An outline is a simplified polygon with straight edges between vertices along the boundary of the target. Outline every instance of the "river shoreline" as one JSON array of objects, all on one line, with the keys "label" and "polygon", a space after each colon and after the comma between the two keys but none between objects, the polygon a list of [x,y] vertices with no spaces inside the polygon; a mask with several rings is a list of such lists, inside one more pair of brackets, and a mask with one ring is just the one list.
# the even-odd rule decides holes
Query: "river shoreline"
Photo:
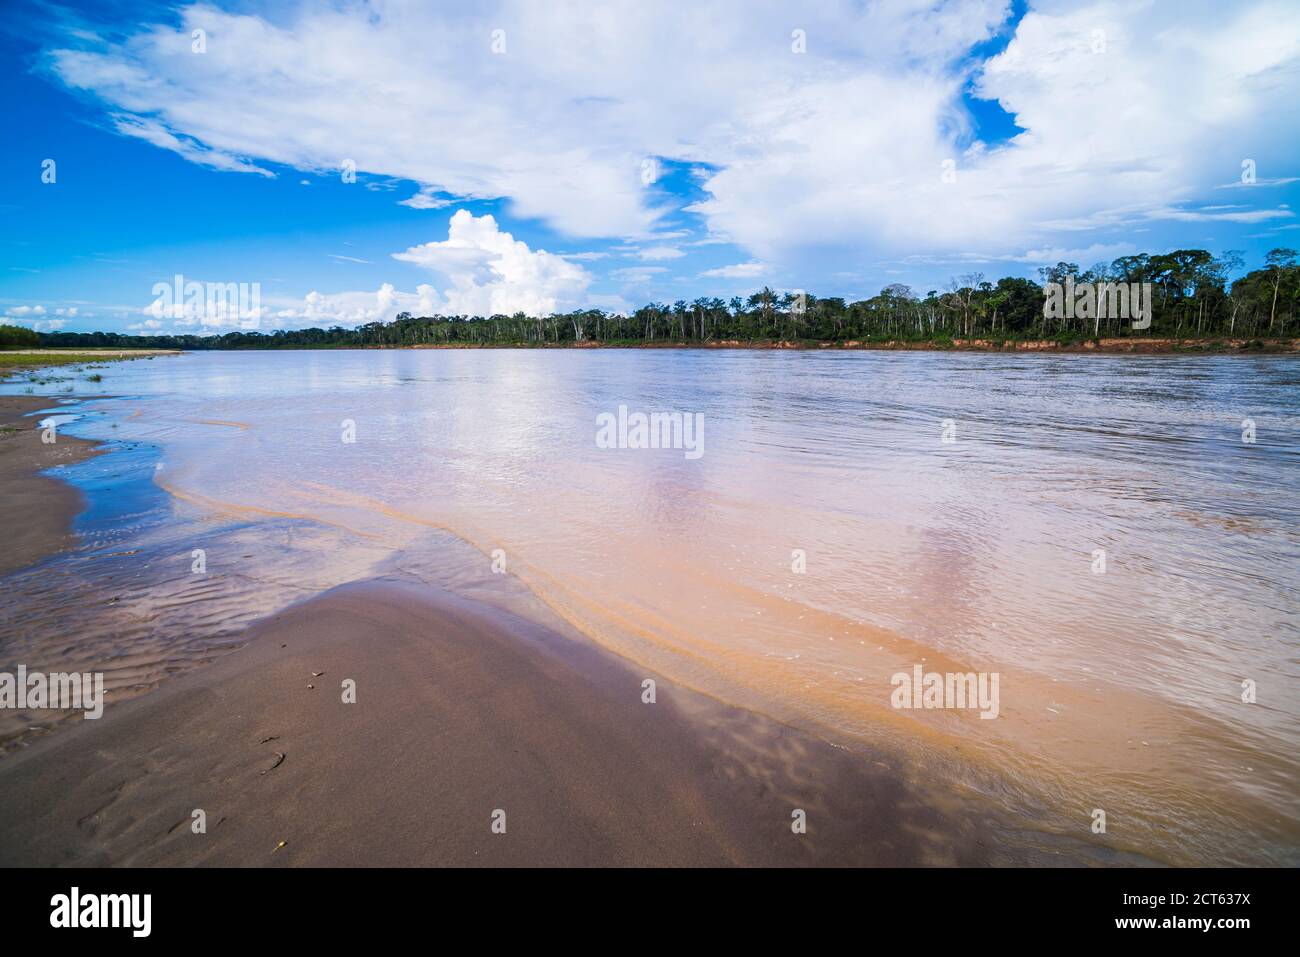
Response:
[{"label": "river shoreline", "polygon": [[726,340],[697,342],[601,342],[591,341],[552,343],[444,343],[434,344],[351,346],[341,348],[372,349],[531,349],[655,349],[827,351],[875,351],[1013,353],[1055,353],[1121,355],[1168,355],[1292,354],[1300,351],[1300,339],[1172,339],[1108,338],[1062,343],[1056,340],[1003,340],[972,338],[940,343],[933,341],[887,341],[847,340],[843,342],[787,340]]},{"label": "river shoreline", "polygon": [[288,608],[252,627],[246,647],[160,687],[0,761],[0,866],[799,866],[812,865],[926,866],[1150,864],[1087,839],[1045,833],[977,795],[948,792],[943,781],[919,782],[890,756],[852,751],[750,711],[721,704],[660,678],[649,701],[643,674],[612,656],[499,610],[410,582],[374,581],[347,585]]},{"label": "river shoreline", "polygon": [[[973,337],[948,340],[855,340],[833,341],[809,340],[767,340],[649,341],[477,342],[268,346],[259,348],[179,350],[105,350],[104,358],[138,358],[211,351],[252,352],[410,350],[565,350],[633,350],[846,351],[961,352],[1004,354],[1155,355],[1195,356],[1200,355],[1289,355],[1300,353],[1300,338],[1283,337],[1263,338],[1182,338],[1105,337],[1064,342],[1053,339],[1030,339],[1022,340]],[[27,354],[56,356],[61,353],[80,356],[84,362],[95,359],[76,349],[26,350]]]},{"label": "river shoreline", "polygon": [[6,492],[0,499],[0,527],[5,528],[6,546],[0,553],[0,576],[30,566],[72,545],[75,540],[72,529],[73,521],[84,506],[84,495],[74,486],[45,473],[49,470],[75,464],[100,453],[98,443],[54,432],[54,442],[45,442],[32,414],[51,407],[58,399],[33,396],[0,396],[0,483]]}]

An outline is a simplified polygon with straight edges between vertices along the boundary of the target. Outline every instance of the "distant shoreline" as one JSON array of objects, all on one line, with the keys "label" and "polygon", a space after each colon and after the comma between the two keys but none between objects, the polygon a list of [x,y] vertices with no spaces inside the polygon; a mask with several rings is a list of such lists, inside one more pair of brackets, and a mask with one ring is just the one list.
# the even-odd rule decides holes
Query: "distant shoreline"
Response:
[{"label": "distant shoreline", "polygon": [[549,342],[475,342],[376,344],[294,344],[220,348],[171,349],[100,347],[0,350],[0,375],[38,368],[43,357],[53,365],[205,352],[346,351],[351,350],[597,349],[804,351],[873,351],[1100,354],[1111,355],[1259,355],[1300,353],[1300,337],[1226,338],[1112,337],[1063,341],[1054,339],[995,339],[976,337],[947,340],[713,340],[607,341],[593,340]]},{"label": "distant shoreline", "polygon": [[[608,342],[592,341],[549,343],[449,343],[427,344],[326,346],[321,349],[412,349],[657,349],[833,351],[901,351],[1027,353],[1057,352],[1087,354],[1288,354],[1300,352],[1300,339],[1291,338],[1259,339],[1204,339],[1138,338],[1134,337],[1075,341],[1063,343],[1055,340],[1023,340],[957,339],[950,342],[894,340],[886,341],[854,340],[839,341],[773,340],[664,341],[660,342]],[[277,351],[258,349],[225,351]]]},{"label": "distant shoreline", "polygon": [[1133,337],[1062,342],[1055,340],[996,340],[977,338],[947,341],[871,340],[824,341],[812,340],[620,341],[505,342],[497,343],[466,342],[399,344],[294,345],[227,349],[194,349],[189,352],[361,351],[380,350],[536,350],[589,350],[602,349],[784,351],[893,351],[1019,353],[1219,355],[1300,354],[1300,338],[1256,339],[1182,339]]}]

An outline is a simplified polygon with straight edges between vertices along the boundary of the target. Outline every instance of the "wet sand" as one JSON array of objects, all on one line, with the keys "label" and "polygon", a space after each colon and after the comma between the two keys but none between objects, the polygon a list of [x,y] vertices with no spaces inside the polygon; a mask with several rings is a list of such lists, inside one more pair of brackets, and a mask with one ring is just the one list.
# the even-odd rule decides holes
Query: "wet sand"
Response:
[{"label": "wet sand", "polygon": [[84,506],[83,494],[73,486],[40,472],[57,466],[74,464],[97,453],[95,443],[61,434],[53,444],[44,444],[31,413],[51,407],[55,400],[37,396],[0,396],[0,485],[5,491],[0,498],[0,527],[5,530],[5,547],[0,550],[0,575],[29,566],[73,544],[72,521]]},{"label": "wet sand", "polygon": [[[944,805],[906,785],[899,767],[658,680],[655,704],[643,703],[643,675],[603,652],[505,612],[419,584],[381,581],[343,586],[253,625],[248,645],[141,698],[108,706],[99,721],[84,721],[0,762],[0,865],[217,865],[221,866],[432,865],[954,865],[1100,862],[1103,851],[1070,840],[1055,851],[1020,844],[991,810],[949,795]],[[806,811],[807,833],[792,832],[794,810]],[[356,703],[343,703],[343,680],[355,681]],[[191,829],[195,808],[206,814],[206,834]],[[492,833],[493,814],[505,811],[506,833]]]}]

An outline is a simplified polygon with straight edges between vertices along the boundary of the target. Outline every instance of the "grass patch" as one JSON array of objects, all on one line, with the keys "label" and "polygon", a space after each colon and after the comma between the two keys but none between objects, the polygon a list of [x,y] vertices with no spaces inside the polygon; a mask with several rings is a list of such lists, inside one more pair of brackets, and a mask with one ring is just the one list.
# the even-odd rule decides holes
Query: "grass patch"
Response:
[{"label": "grass patch", "polygon": [[[79,367],[76,371],[82,371],[85,367],[98,369],[108,367],[104,363],[139,358],[152,358],[155,353],[143,353],[139,355],[106,355],[102,353],[84,352],[15,352],[0,350],[0,380],[25,371],[56,366],[75,366]],[[96,374],[88,377],[90,381],[98,382],[103,380],[101,375]]]},{"label": "grass patch", "polygon": [[58,365],[72,365],[103,361],[103,357],[85,354],[55,353],[51,354],[31,353],[16,353],[0,351],[0,372]]}]

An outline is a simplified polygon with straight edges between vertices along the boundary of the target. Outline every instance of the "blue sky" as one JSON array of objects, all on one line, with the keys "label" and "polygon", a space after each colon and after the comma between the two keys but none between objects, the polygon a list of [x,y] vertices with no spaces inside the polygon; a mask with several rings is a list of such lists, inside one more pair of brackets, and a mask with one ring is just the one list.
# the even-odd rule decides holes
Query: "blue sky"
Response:
[{"label": "blue sky", "polygon": [[[550,15],[529,3],[284,5],[96,5],[93,9],[21,3],[0,33],[1,93],[7,148],[0,152],[0,317],[45,329],[212,332],[240,324],[265,328],[387,320],[399,311],[469,313],[636,307],[646,302],[748,294],[763,285],[859,299],[899,281],[924,294],[959,274],[1026,275],[1063,257],[1087,265],[1131,252],[1188,247],[1243,251],[1251,268],[1275,245],[1300,246],[1294,223],[1300,25],[1294,4],[935,3],[829,2],[806,7],[757,1],[741,18],[734,4],[605,5]],[[158,316],[154,285],[178,275],[202,282],[258,283],[262,305],[257,317]],[[41,182],[44,160],[55,160],[55,183]],[[1255,182],[1241,182],[1244,161],[1254,160]]]}]

